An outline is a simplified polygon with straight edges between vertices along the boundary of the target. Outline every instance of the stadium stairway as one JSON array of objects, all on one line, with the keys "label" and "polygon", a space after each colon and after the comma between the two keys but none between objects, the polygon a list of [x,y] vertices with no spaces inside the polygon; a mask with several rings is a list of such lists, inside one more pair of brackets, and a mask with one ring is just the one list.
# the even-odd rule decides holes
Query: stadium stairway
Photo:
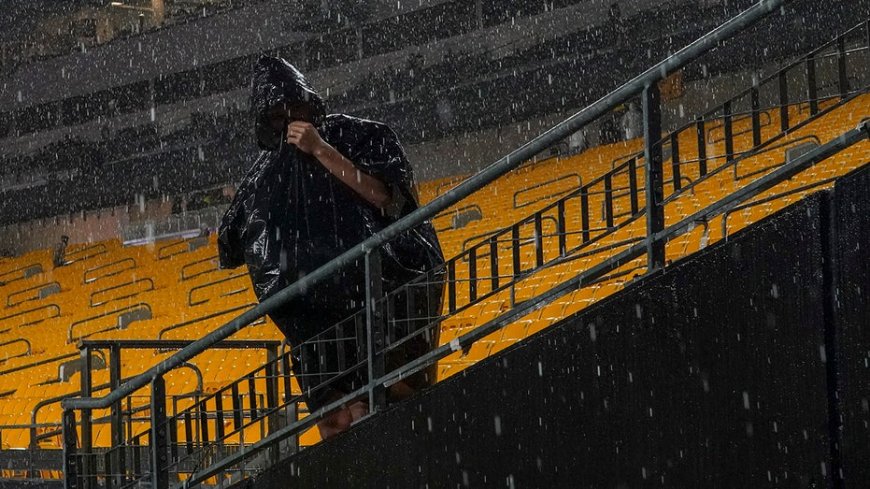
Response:
[{"label": "stadium stairway", "polygon": [[[256,302],[244,271],[216,269],[214,237],[131,248],[112,241],[70,248],[67,266],[52,268],[50,250],[36,251],[2,264],[0,294],[7,299],[0,323],[0,342],[4,359],[0,364],[0,438],[3,448],[60,448],[60,406],[56,401],[34,410],[45,400],[80,394],[77,340],[197,339]],[[641,139],[592,148],[576,155],[549,159],[522,167],[435,220],[446,256],[453,256],[456,280],[451,282],[441,328],[441,343],[448,343],[518,305],[536,298],[561,281],[608,259],[645,237],[644,193],[636,184],[645,180]],[[823,145],[856,126],[870,111],[866,83],[861,88],[807,102],[774,106],[740,118],[733,109],[750,96],[743,93],[665,139],[662,145],[675,164],[665,166],[664,181],[673,191],[666,195],[665,218],[668,226],[771,172],[785,161],[787,152],[803,144]],[[870,161],[870,143],[864,141],[755,197],[752,201],[712,221],[701,223],[667,245],[668,261],[677,261],[828,185],[842,175]],[[594,283],[563,297],[438,362],[439,379],[444,379],[617,292],[646,272],[646,261],[636,259]],[[177,397],[170,415],[190,416],[199,399],[188,395],[195,390],[201,396],[220,391],[263,364],[264,353],[245,350],[213,350],[198,356],[194,364],[203,376],[201,387],[192,371],[178,371],[167,377],[167,393]],[[120,376],[130,377],[170,356],[171,351],[148,349],[125,352]],[[234,340],[280,340],[278,330],[266,321],[235,334]],[[203,430],[217,431],[218,419],[196,424],[189,418],[175,440],[186,442],[203,437]],[[235,434],[234,443],[250,444],[266,434],[262,424],[253,424]],[[419,188],[422,200],[427,202],[454,182],[445,180],[426,183]],[[108,423],[95,424],[93,447],[111,447]],[[96,368],[89,374],[94,385],[110,382],[108,369]],[[300,393],[293,378],[278,386],[280,397]],[[504,269],[492,273],[491,259],[479,250],[494,250]],[[319,442],[315,429],[307,431],[298,442],[301,447]],[[512,282],[509,288],[493,289],[491,277],[504,275]],[[251,377],[255,392],[266,391],[265,379]],[[867,45],[851,50],[850,57],[867,56]],[[255,409],[255,394],[241,400],[246,409]],[[6,468],[3,477],[21,476],[21,471]],[[92,413],[95,418],[110,416],[108,410]],[[136,406],[147,408],[147,399],[141,399]]]}]

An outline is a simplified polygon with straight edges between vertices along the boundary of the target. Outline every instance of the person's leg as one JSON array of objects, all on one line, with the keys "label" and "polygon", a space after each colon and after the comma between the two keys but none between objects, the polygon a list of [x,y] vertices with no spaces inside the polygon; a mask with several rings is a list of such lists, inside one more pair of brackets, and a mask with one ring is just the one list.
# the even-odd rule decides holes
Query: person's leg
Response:
[{"label": "person's leg", "polygon": [[[411,334],[413,338],[407,338],[402,346],[387,355],[387,370],[394,370],[434,349],[438,345],[440,329],[438,319],[441,313],[441,304],[443,292],[443,276],[434,277],[430,276],[424,284],[410,289],[408,294],[398,294],[394,309],[398,327],[394,333],[399,339]],[[390,386],[388,390],[388,399],[392,402],[401,401],[410,397],[416,392],[435,383],[437,365],[434,364]],[[414,302],[410,308],[409,299]]]},{"label": "person's leg", "polygon": [[[352,423],[364,417],[368,412],[368,403],[363,400],[356,400],[324,417],[317,425],[322,439],[326,440],[335,436],[349,429]],[[343,392],[332,390],[328,399],[327,403],[335,402],[345,395]]]}]

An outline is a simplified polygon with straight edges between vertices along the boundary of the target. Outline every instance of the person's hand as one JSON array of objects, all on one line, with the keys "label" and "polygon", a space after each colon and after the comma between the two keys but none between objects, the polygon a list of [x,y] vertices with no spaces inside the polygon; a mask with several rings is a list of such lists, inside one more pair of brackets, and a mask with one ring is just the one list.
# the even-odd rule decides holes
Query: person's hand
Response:
[{"label": "person's hand", "polygon": [[287,142],[294,145],[305,153],[315,155],[320,150],[324,148],[325,144],[315,127],[311,123],[299,121],[295,121],[288,124],[287,138]]}]

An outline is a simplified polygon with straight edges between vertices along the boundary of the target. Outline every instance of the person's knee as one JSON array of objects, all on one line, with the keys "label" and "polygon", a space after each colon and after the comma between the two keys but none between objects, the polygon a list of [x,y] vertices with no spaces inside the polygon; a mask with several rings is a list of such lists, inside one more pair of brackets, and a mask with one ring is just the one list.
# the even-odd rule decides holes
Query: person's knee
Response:
[{"label": "person's knee", "polygon": [[325,417],[317,423],[322,438],[327,439],[340,433],[348,429],[353,421],[353,417],[351,411],[346,408],[342,408]]}]

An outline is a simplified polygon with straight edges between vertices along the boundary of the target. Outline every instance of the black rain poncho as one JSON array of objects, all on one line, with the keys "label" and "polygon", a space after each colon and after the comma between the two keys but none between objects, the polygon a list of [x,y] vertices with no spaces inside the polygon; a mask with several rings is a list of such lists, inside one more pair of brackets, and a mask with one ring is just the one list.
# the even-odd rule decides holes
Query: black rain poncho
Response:
[{"label": "black rain poncho", "polygon": [[[257,143],[262,151],[241,183],[230,207],[223,218],[218,235],[219,259],[222,268],[233,268],[246,263],[257,297],[262,301],[417,208],[413,171],[394,132],[384,124],[345,115],[325,115],[323,101],[298,71],[283,59],[263,56],[254,66],[251,103]],[[343,270],[270,316],[294,346],[320,333],[360,308],[364,298],[364,269],[361,260]],[[387,210],[377,209],[332,175],[315,159],[285,142],[285,133],[272,128],[266,115],[273,107],[305,103],[312,111],[315,126],[323,139],[351,161],[360,170],[380,180],[392,191],[392,202]],[[425,296],[413,298],[418,310],[409,314],[423,318],[440,314],[443,255],[432,225],[427,222],[393,241],[381,251],[385,292],[394,288],[430,270],[427,282],[437,285],[420,289]],[[338,368],[322,358],[336,355],[322,350],[311,354],[321,359],[317,366],[303,358],[297,360],[307,375]],[[426,335],[427,343],[417,345],[412,355],[420,355],[438,340]],[[353,389],[362,379],[357,376],[339,390]],[[324,379],[302,383],[310,389]],[[401,337],[410,331],[389,333],[393,337]],[[338,362],[344,364],[358,360],[348,357]],[[410,358],[393,359],[400,364]],[[308,404],[317,405],[312,395]]]}]

